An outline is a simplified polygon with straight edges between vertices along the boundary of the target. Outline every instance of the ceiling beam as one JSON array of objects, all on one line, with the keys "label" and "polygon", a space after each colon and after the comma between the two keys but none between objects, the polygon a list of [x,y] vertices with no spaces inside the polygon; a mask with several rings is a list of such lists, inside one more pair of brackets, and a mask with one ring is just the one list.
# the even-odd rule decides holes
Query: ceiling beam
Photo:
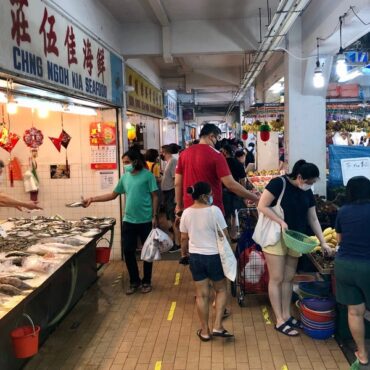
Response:
[{"label": "ceiling beam", "polygon": [[173,63],[172,49],[171,23],[168,17],[165,9],[161,1],[162,0],[147,0],[151,8],[158,20],[162,28],[162,47],[163,59],[165,63]]}]

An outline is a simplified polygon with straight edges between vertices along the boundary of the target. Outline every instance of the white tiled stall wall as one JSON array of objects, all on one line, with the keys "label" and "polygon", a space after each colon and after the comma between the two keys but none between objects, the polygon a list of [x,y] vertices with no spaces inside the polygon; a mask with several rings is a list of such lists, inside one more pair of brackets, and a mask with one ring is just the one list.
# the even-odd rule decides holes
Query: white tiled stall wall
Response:
[{"label": "white tiled stall wall", "polygon": [[[38,213],[30,213],[21,212],[13,208],[0,208],[0,219],[5,219],[9,217],[28,217],[39,214],[49,216],[60,215],[66,219],[76,220],[84,216],[115,217],[117,221],[112,255],[110,259],[120,259],[120,227],[119,198],[111,202],[99,203],[94,203],[88,208],[67,208],[65,204],[81,200],[81,196],[87,197],[112,192],[119,178],[118,170],[112,170],[114,178],[113,185],[106,189],[102,189],[100,172],[90,169],[90,154],[89,127],[90,123],[99,121],[116,122],[116,114],[115,110],[104,111],[102,115],[94,116],[86,116],[63,113],[64,129],[72,138],[68,146],[67,152],[70,169],[70,179],[51,179],[50,172],[50,165],[66,164],[66,149],[62,147],[60,153],[48,137],[58,137],[61,132],[61,113],[51,111],[46,119],[39,119],[36,110],[33,114],[30,108],[19,108],[17,114],[10,116],[10,131],[19,135],[20,139],[11,154],[12,158],[17,157],[21,165],[22,175],[29,167],[29,159],[32,153],[23,140],[23,135],[25,131],[33,126],[42,131],[44,136],[43,143],[38,149],[37,168],[40,184],[38,199],[44,210]],[[29,200],[30,196],[25,191],[23,181],[14,181],[14,188],[10,185],[8,164],[10,157],[9,153],[3,149],[0,149],[0,158],[6,163],[6,170],[1,180],[1,191],[20,200]]]}]

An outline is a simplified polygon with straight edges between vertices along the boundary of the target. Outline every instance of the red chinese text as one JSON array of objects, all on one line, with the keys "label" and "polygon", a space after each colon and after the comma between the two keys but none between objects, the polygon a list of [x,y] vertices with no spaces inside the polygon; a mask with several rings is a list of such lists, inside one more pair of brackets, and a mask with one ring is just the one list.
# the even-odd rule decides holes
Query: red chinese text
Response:
[{"label": "red chinese text", "polygon": [[64,45],[67,46],[68,58],[68,66],[70,67],[71,64],[77,64],[76,49],[75,35],[73,29],[73,27],[68,26],[67,29]]},{"label": "red chinese text", "polygon": [[28,7],[28,0],[10,0],[11,5],[18,5],[17,11],[11,10],[12,21],[12,25],[11,34],[13,40],[15,39],[18,46],[20,46],[20,42],[31,42],[31,38],[27,31],[28,31],[28,22],[26,19],[23,9],[24,5]]},{"label": "red chinese text", "polygon": [[[56,45],[57,39],[57,38],[56,34],[54,30],[55,18],[54,16],[48,16],[48,12],[46,7],[45,7],[43,19],[39,30],[39,34],[43,34],[44,38],[44,53],[46,57],[48,53],[52,53],[59,57],[59,51]],[[49,31],[47,32],[46,28],[46,24],[48,21],[49,27]]]},{"label": "red chinese text", "polygon": [[97,63],[98,73],[98,77],[102,74],[103,83],[104,81],[104,73],[106,69],[105,66],[105,62],[104,49],[102,48],[98,48],[97,57]]},{"label": "red chinese text", "polygon": [[92,62],[94,58],[92,52],[90,39],[85,39],[83,40],[84,44],[83,50],[84,56],[84,61],[83,65],[84,69],[87,69],[90,76],[91,76],[92,71],[93,67],[93,63]]}]

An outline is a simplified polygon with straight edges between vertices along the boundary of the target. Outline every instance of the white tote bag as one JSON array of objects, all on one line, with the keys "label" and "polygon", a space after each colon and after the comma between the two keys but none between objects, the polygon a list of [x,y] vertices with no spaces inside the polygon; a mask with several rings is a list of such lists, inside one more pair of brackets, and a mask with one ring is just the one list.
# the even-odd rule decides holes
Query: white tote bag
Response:
[{"label": "white tote bag", "polygon": [[215,207],[211,205],[211,210],[212,210],[215,227],[217,243],[218,250],[219,252],[224,274],[230,281],[235,281],[237,273],[237,261],[233,251],[222,229],[218,223],[216,217],[215,211]]},{"label": "white tote bag", "polygon": [[[272,220],[261,212],[259,212],[258,220],[252,237],[253,240],[262,247],[265,247],[270,245],[274,245],[280,240],[281,234],[281,226],[276,222]],[[281,206],[281,201],[285,191],[286,185],[286,181],[284,177],[280,177],[283,182],[283,188],[275,206],[269,208],[279,217],[284,219],[284,212]]]}]

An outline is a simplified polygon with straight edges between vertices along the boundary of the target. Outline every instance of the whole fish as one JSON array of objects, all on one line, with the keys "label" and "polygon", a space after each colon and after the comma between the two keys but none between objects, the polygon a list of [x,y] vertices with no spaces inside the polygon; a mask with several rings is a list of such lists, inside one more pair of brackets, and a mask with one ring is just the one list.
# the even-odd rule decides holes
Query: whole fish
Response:
[{"label": "whole fish", "polygon": [[0,284],[0,293],[2,293],[9,296],[13,296],[20,295],[22,294],[22,290],[21,290],[17,288],[12,285],[6,284]]},{"label": "whole fish", "polygon": [[21,280],[27,280],[32,279],[36,277],[36,275],[32,273],[22,272],[20,273],[0,273],[0,278],[7,277],[12,277],[17,278]]},{"label": "whole fish", "polygon": [[15,277],[0,277],[0,284],[6,284],[11,285],[17,288],[22,290],[26,290],[33,289],[30,285]]},{"label": "whole fish", "polygon": [[13,251],[15,252],[11,252],[5,255],[6,258],[13,257],[25,257],[30,256],[30,254],[26,252],[18,251]]}]

